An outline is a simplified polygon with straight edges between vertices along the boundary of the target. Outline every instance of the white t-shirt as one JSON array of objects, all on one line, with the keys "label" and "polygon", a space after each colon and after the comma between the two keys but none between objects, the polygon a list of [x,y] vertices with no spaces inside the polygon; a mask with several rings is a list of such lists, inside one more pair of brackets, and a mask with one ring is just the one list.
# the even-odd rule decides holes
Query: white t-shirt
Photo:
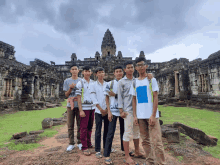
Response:
[{"label": "white t-shirt", "polygon": [[[112,115],[116,116],[120,116],[120,112],[118,108],[118,99],[114,99],[116,98],[113,96],[109,96],[110,89],[111,81],[106,85],[106,87],[104,91],[104,95],[108,95],[110,100],[110,110],[112,114]],[[116,94],[118,93],[117,89],[118,85],[118,81],[117,80],[113,80],[114,82],[112,91]]]},{"label": "white t-shirt", "polygon": [[[104,92],[105,88],[107,84],[108,83],[104,81],[103,84],[103,86],[98,80],[94,82],[92,87],[91,88],[90,93],[91,91],[91,98],[93,102],[93,104],[96,106],[98,103],[102,109],[105,110],[106,108],[106,104]],[[101,114],[100,110],[96,107],[95,108],[95,113]]]},{"label": "white t-shirt", "polygon": [[[83,77],[82,82],[81,84],[81,81],[79,81],[76,85],[76,94],[78,95],[82,95],[82,83],[83,83],[84,89],[84,97],[82,103],[82,110],[93,110],[95,109],[95,105],[94,105],[92,100],[91,97],[91,93],[90,91],[92,86],[94,82],[94,81],[90,79],[89,84]],[[82,96],[81,99],[82,101]]]},{"label": "white t-shirt", "polygon": [[[130,88],[129,94],[136,96],[136,110],[137,118],[140,119],[149,119],[152,114],[153,110],[153,104],[152,100],[151,91],[149,87],[149,80],[146,78],[142,80],[138,80],[138,78],[137,78],[133,81],[136,81],[136,92],[134,89],[133,82]],[[159,90],[157,82],[155,78],[152,78],[152,90],[155,91],[159,92]],[[156,114],[156,118],[159,118],[159,111],[157,110]]]}]

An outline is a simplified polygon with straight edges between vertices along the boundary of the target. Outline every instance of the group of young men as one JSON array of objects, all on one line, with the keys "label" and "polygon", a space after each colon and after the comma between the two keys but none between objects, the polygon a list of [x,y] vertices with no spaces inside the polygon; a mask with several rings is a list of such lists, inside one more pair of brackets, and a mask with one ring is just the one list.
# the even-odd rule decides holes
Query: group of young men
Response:
[{"label": "group of young men", "polygon": [[[125,154],[125,158],[124,162],[127,164],[138,164],[130,157],[146,158],[146,164],[155,164],[164,165],[165,161],[164,150],[162,142],[161,131],[159,121],[159,113],[157,109],[158,103],[158,93],[159,89],[156,79],[152,77],[152,75],[146,73],[147,66],[145,58],[140,57],[135,62],[135,68],[132,61],[127,61],[124,65],[124,67],[120,66],[114,67],[114,73],[115,79],[109,82],[105,82],[104,79],[105,73],[103,68],[99,67],[96,69],[95,73],[97,77],[97,82],[90,79],[92,72],[90,66],[84,66],[82,71],[83,77],[82,79],[78,77],[79,70],[77,65],[73,65],[70,70],[72,77],[68,78],[64,81],[64,89],[67,99],[68,132],[70,141],[66,151],[70,151],[74,149],[74,123],[75,117],[77,124],[77,141],[79,149],[82,150],[83,154],[88,156],[91,155],[89,149],[94,147],[91,142],[92,126],[93,128],[94,118],[96,123],[95,140],[95,149],[97,158],[101,158],[101,137],[102,125],[104,122],[103,141],[103,154],[106,164],[113,164],[110,154],[116,151],[112,148],[112,144],[116,128],[117,119],[119,119],[120,127],[121,149]],[[145,157],[140,153],[139,146],[139,138],[142,137],[142,145],[145,152]],[[134,148],[134,152],[129,152],[129,142],[133,135]],[[133,77],[134,69],[138,71],[140,77],[136,78]],[[125,76],[123,76],[125,71]]]}]

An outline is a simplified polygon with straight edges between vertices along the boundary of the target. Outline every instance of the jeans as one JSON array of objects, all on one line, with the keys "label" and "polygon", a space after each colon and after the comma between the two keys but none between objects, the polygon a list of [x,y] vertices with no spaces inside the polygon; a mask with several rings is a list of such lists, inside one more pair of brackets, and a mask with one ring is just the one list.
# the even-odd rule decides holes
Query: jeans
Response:
[{"label": "jeans", "polygon": [[117,122],[117,118],[119,118],[120,126],[120,132],[121,146],[121,150],[124,151],[123,142],[124,126],[124,119],[120,117],[116,116],[113,115],[113,118],[111,122],[109,122],[108,130],[105,146],[104,153],[104,157],[109,157],[111,152],[112,144],[113,140],[116,127]]},{"label": "jeans", "polygon": [[100,152],[101,150],[101,139],[102,123],[104,119],[104,125],[103,140],[103,148],[105,148],[105,144],[108,131],[109,120],[108,119],[108,115],[104,116],[101,115],[103,114],[95,113],[96,130],[95,135],[95,150],[96,152]]}]

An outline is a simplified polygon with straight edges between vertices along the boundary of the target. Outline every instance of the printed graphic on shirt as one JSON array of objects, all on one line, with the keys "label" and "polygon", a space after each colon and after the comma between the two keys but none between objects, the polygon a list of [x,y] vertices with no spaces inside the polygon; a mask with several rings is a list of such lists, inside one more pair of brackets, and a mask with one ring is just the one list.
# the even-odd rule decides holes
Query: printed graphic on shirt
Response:
[{"label": "printed graphic on shirt", "polygon": [[138,103],[148,103],[147,88],[147,86],[139,86],[139,88],[138,86],[136,90],[137,94],[137,97]]},{"label": "printed graphic on shirt", "polygon": [[118,109],[118,103],[115,104],[110,106],[110,109]]}]

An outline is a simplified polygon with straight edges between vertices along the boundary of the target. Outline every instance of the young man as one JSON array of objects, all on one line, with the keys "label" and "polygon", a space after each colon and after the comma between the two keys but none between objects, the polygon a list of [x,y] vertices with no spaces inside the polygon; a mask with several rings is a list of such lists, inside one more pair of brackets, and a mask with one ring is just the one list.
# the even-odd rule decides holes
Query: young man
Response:
[{"label": "young man", "polygon": [[[144,156],[140,153],[139,148],[139,136],[140,138],[139,126],[135,125],[134,126],[133,117],[133,113],[132,102],[133,96],[129,94],[130,89],[132,82],[134,79],[133,75],[134,71],[133,61],[127,61],[124,65],[124,70],[126,74],[118,83],[118,107],[120,111],[120,115],[123,119],[124,117],[124,123],[125,131],[123,137],[123,144],[125,152],[125,162],[128,164],[135,164],[135,162],[131,159],[130,155],[139,158],[144,158]],[[135,148],[135,151],[134,156],[132,152],[129,155],[129,142],[132,135],[133,135],[133,140]]]},{"label": "young man", "polygon": [[[120,130],[121,146],[121,150],[124,151],[123,142],[124,124],[124,119],[120,117],[120,113],[118,107],[118,102],[117,95],[118,91],[117,86],[118,86],[118,82],[123,76],[123,67],[119,66],[115,66],[117,67],[114,67],[114,71],[115,79],[109,82],[106,86],[104,93],[106,96],[106,103],[108,111],[108,115],[109,123],[108,131],[105,146],[104,153],[104,157],[106,157],[105,163],[108,164],[113,164],[112,159],[111,161],[110,156],[112,145],[112,143],[116,127],[117,119],[118,118],[119,118],[120,126]],[[110,101],[110,106],[109,103],[109,99]]]},{"label": "young man", "polygon": [[68,131],[69,141],[70,141],[66,151],[70,151],[74,149],[74,143],[75,145],[74,138],[74,125],[75,119],[76,117],[77,127],[77,141],[79,149],[81,150],[82,144],[81,145],[80,134],[80,119],[78,105],[77,101],[76,88],[76,84],[82,79],[78,78],[78,76],[79,70],[77,65],[75,64],[73,64],[70,69],[70,73],[72,74],[72,77],[68,78],[64,81],[63,88],[63,89],[65,92],[65,96],[68,97],[67,106],[67,119]]},{"label": "young man", "polygon": [[[157,109],[158,105],[158,91],[159,91],[157,82],[155,78],[151,80],[148,79],[146,75],[147,75],[146,71],[147,67],[145,58],[138,58],[136,61],[136,65],[135,69],[139,72],[139,76],[136,80],[135,78],[134,84],[132,84],[130,90],[130,94],[133,95],[133,104],[132,102],[133,108],[134,121],[137,126],[139,123],[140,134],[143,141],[142,144],[144,151],[145,149],[146,157],[146,164],[148,165],[157,164],[162,165],[166,164],[165,161],[164,150],[162,142],[161,130],[159,122],[159,113]],[[155,159],[154,157],[155,154]]]},{"label": "young man", "polygon": [[101,152],[101,135],[102,125],[102,121],[104,121],[104,125],[103,142],[103,148],[105,148],[105,144],[108,130],[108,126],[109,122],[108,119],[106,103],[105,99],[104,90],[106,86],[107,82],[106,82],[103,80],[105,75],[104,69],[100,67],[98,67],[95,72],[97,77],[98,78],[96,82],[94,82],[92,87],[91,90],[91,97],[94,105],[96,105],[95,110],[95,120],[96,124],[95,141],[95,146],[96,156],[97,158],[101,158],[102,157]]},{"label": "young man", "polygon": [[77,89],[76,94],[77,92],[78,103],[80,115],[80,137],[82,144],[82,148],[83,154],[87,156],[91,155],[90,151],[87,149],[93,147],[91,142],[92,126],[93,128],[94,115],[95,107],[93,104],[91,97],[91,92],[90,92],[92,85],[94,81],[90,79],[90,77],[92,73],[91,68],[88,66],[84,66],[83,69],[82,73],[84,76],[84,78],[77,83],[76,87]]}]

